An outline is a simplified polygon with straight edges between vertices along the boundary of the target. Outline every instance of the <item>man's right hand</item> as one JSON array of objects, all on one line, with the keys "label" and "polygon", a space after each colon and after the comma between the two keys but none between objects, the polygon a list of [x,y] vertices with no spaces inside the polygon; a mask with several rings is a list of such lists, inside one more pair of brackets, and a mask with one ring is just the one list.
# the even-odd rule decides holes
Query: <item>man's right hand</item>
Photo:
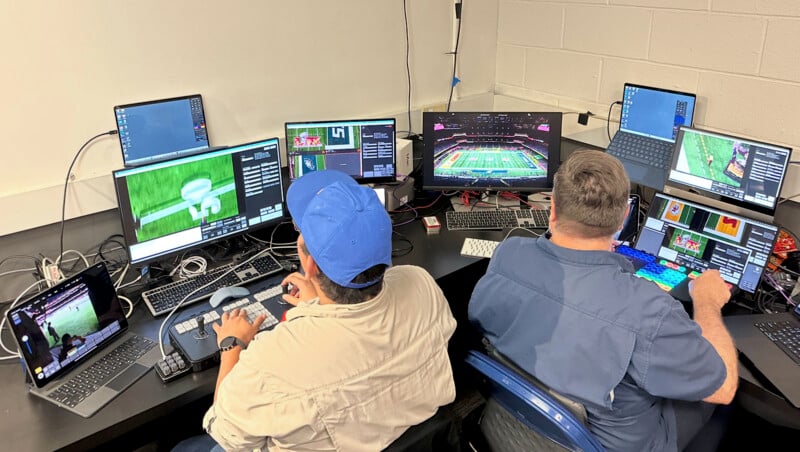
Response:
[{"label": "man's right hand", "polygon": [[283,300],[295,307],[299,302],[311,300],[318,297],[316,290],[312,283],[302,274],[298,272],[294,272],[287,276],[280,284],[285,285],[291,284],[291,288],[289,293],[282,296]]},{"label": "man's right hand", "polygon": [[719,310],[727,303],[731,296],[730,290],[725,282],[722,278],[718,270],[706,270],[697,278],[690,282],[689,290],[693,303],[699,307],[712,307]]}]

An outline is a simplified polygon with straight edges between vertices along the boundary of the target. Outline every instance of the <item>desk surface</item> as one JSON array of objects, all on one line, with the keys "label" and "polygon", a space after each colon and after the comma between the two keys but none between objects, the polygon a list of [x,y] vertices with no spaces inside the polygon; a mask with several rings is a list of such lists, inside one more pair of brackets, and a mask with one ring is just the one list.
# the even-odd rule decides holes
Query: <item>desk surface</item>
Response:
[{"label": "desk surface", "polygon": [[[0,363],[0,380],[5,384],[0,396],[2,415],[0,419],[0,435],[7,444],[13,444],[16,450],[34,450],[38,451],[64,449],[83,450],[95,447],[113,438],[129,432],[151,421],[168,415],[178,408],[210,395],[215,387],[217,368],[213,367],[205,371],[188,375],[167,384],[163,383],[152,370],[92,417],[83,418],[27,393],[20,364],[14,360]],[[443,231],[435,235],[427,235],[421,223],[417,221],[396,229],[414,245],[411,251],[394,259],[394,264],[411,264],[423,266],[437,279],[446,277],[476,263],[479,259],[459,256],[464,237],[478,237],[500,241],[504,235],[499,231]],[[130,318],[131,330],[155,339],[163,317],[153,318],[141,303]],[[184,312],[200,308],[198,304],[187,307]],[[7,332],[3,339],[8,343],[13,341]],[[396,240],[395,248],[403,247],[404,243]]]},{"label": "desk surface", "polygon": [[[83,450],[98,446],[109,440],[132,431],[152,421],[167,416],[175,410],[213,394],[218,368],[213,367],[205,371],[188,375],[165,385],[152,370],[91,418],[83,418],[28,394],[24,384],[21,367],[15,362],[4,362],[0,367],[0,380],[6,384],[0,394],[0,405],[3,411],[0,420],[0,437],[19,450],[55,450],[60,449]],[[464,238],[468,237],[501,240],[505,237],[505,231],[449,231],[444,228],[440,233],[428,235],[419,221],[396,228],[394,247],[399,250],[405,246],[402,237],[414,244],[409,252],[393,259],[394,264],[412,264],[424,267],[440,282],[460,273],[472,273],[478,265],[485,264],[481,259],[459,256]],[[132,331],[155,338],[163,317],[153,318],[145,308],[139,305],[130,320]],[[758,393],[759,389],[755,381],[740,388]],[[206,308],[203,302],[186,308],[183,312]],[[748,372],[743,372],[743,379],[747,379]],[[7,333],[3,340],[11,341]]]}]

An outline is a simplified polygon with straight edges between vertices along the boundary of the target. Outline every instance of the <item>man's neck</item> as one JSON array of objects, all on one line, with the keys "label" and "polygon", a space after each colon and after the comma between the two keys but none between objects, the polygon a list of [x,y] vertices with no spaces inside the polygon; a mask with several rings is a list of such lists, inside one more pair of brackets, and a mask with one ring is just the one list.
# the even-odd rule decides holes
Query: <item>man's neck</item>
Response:
[{"label": "man's neck", "polygon": [[613,241],[611,237],[593,238],[585,238],[569,234],[555,230],[551,230],[551,234],[550,241],[554,244],[561,247],[581,251],[611,251]]}]

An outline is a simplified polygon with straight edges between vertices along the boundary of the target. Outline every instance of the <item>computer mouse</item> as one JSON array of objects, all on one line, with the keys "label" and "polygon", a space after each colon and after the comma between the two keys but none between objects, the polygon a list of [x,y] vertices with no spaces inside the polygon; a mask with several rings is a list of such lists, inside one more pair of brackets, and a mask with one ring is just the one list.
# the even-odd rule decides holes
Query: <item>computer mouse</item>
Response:
[{"label": "computer mouse", "polygon": [[213,293],[209,301],[210,305],[214,308],[218,307],[224,301],[235,298],[241,298],[250,295],[250,291],[247,288],[238,286],[231,286],[229,287],[224,287],[219,289]]}]

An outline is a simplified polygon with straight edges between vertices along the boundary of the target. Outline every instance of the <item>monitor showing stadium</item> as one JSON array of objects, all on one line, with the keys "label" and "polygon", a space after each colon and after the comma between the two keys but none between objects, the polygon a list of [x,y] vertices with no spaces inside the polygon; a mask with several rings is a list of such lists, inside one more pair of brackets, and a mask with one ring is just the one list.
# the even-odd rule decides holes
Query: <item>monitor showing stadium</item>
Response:
[{"label": "monitor showing stadium", "polygon": [[770,216],[775,212],[781,188],[787,173],[791,152],[790,148],[688,127],[681,127],[677,139],[672,162],[668,175],[666,191],[677,194],[679,190],[696,193],[712,199]]},{"label": "monitor showing stadium", "polygon": [[424,138],[423,159],[424,172],[423,185],[426,190],[485,190],[532,192],[550,190],[560,159],[562,112],[511,112],[507,113],[451,112],[424,112],[423,117],[423,134]]},{"label": "monitor showing stadium", "polygon": [[395,119],[368,119],[364,120],[348,120],[301,122],[286,122],[285,128],[289,175],[290,182],[309,172],[326,169],[336,169],[352,176],[361,183],[384,182],[394,181],[396,176]]},{"label": "monitor showing stadium", "polygon": [[188,155],[203,151],[210,147],[202,99],[200,94],[191,95],[115,106],[114,110],[118,134],[121,146],[124,166],[131,167]]},{"label": "monitor showing stadium", "polygon": [[284,220],[284,203],[278,138],[272,138],[196,155],[134,168],[115,171],[113,175],[124,235],[132,264],[144,263],[224,238],[253,231]]}]

